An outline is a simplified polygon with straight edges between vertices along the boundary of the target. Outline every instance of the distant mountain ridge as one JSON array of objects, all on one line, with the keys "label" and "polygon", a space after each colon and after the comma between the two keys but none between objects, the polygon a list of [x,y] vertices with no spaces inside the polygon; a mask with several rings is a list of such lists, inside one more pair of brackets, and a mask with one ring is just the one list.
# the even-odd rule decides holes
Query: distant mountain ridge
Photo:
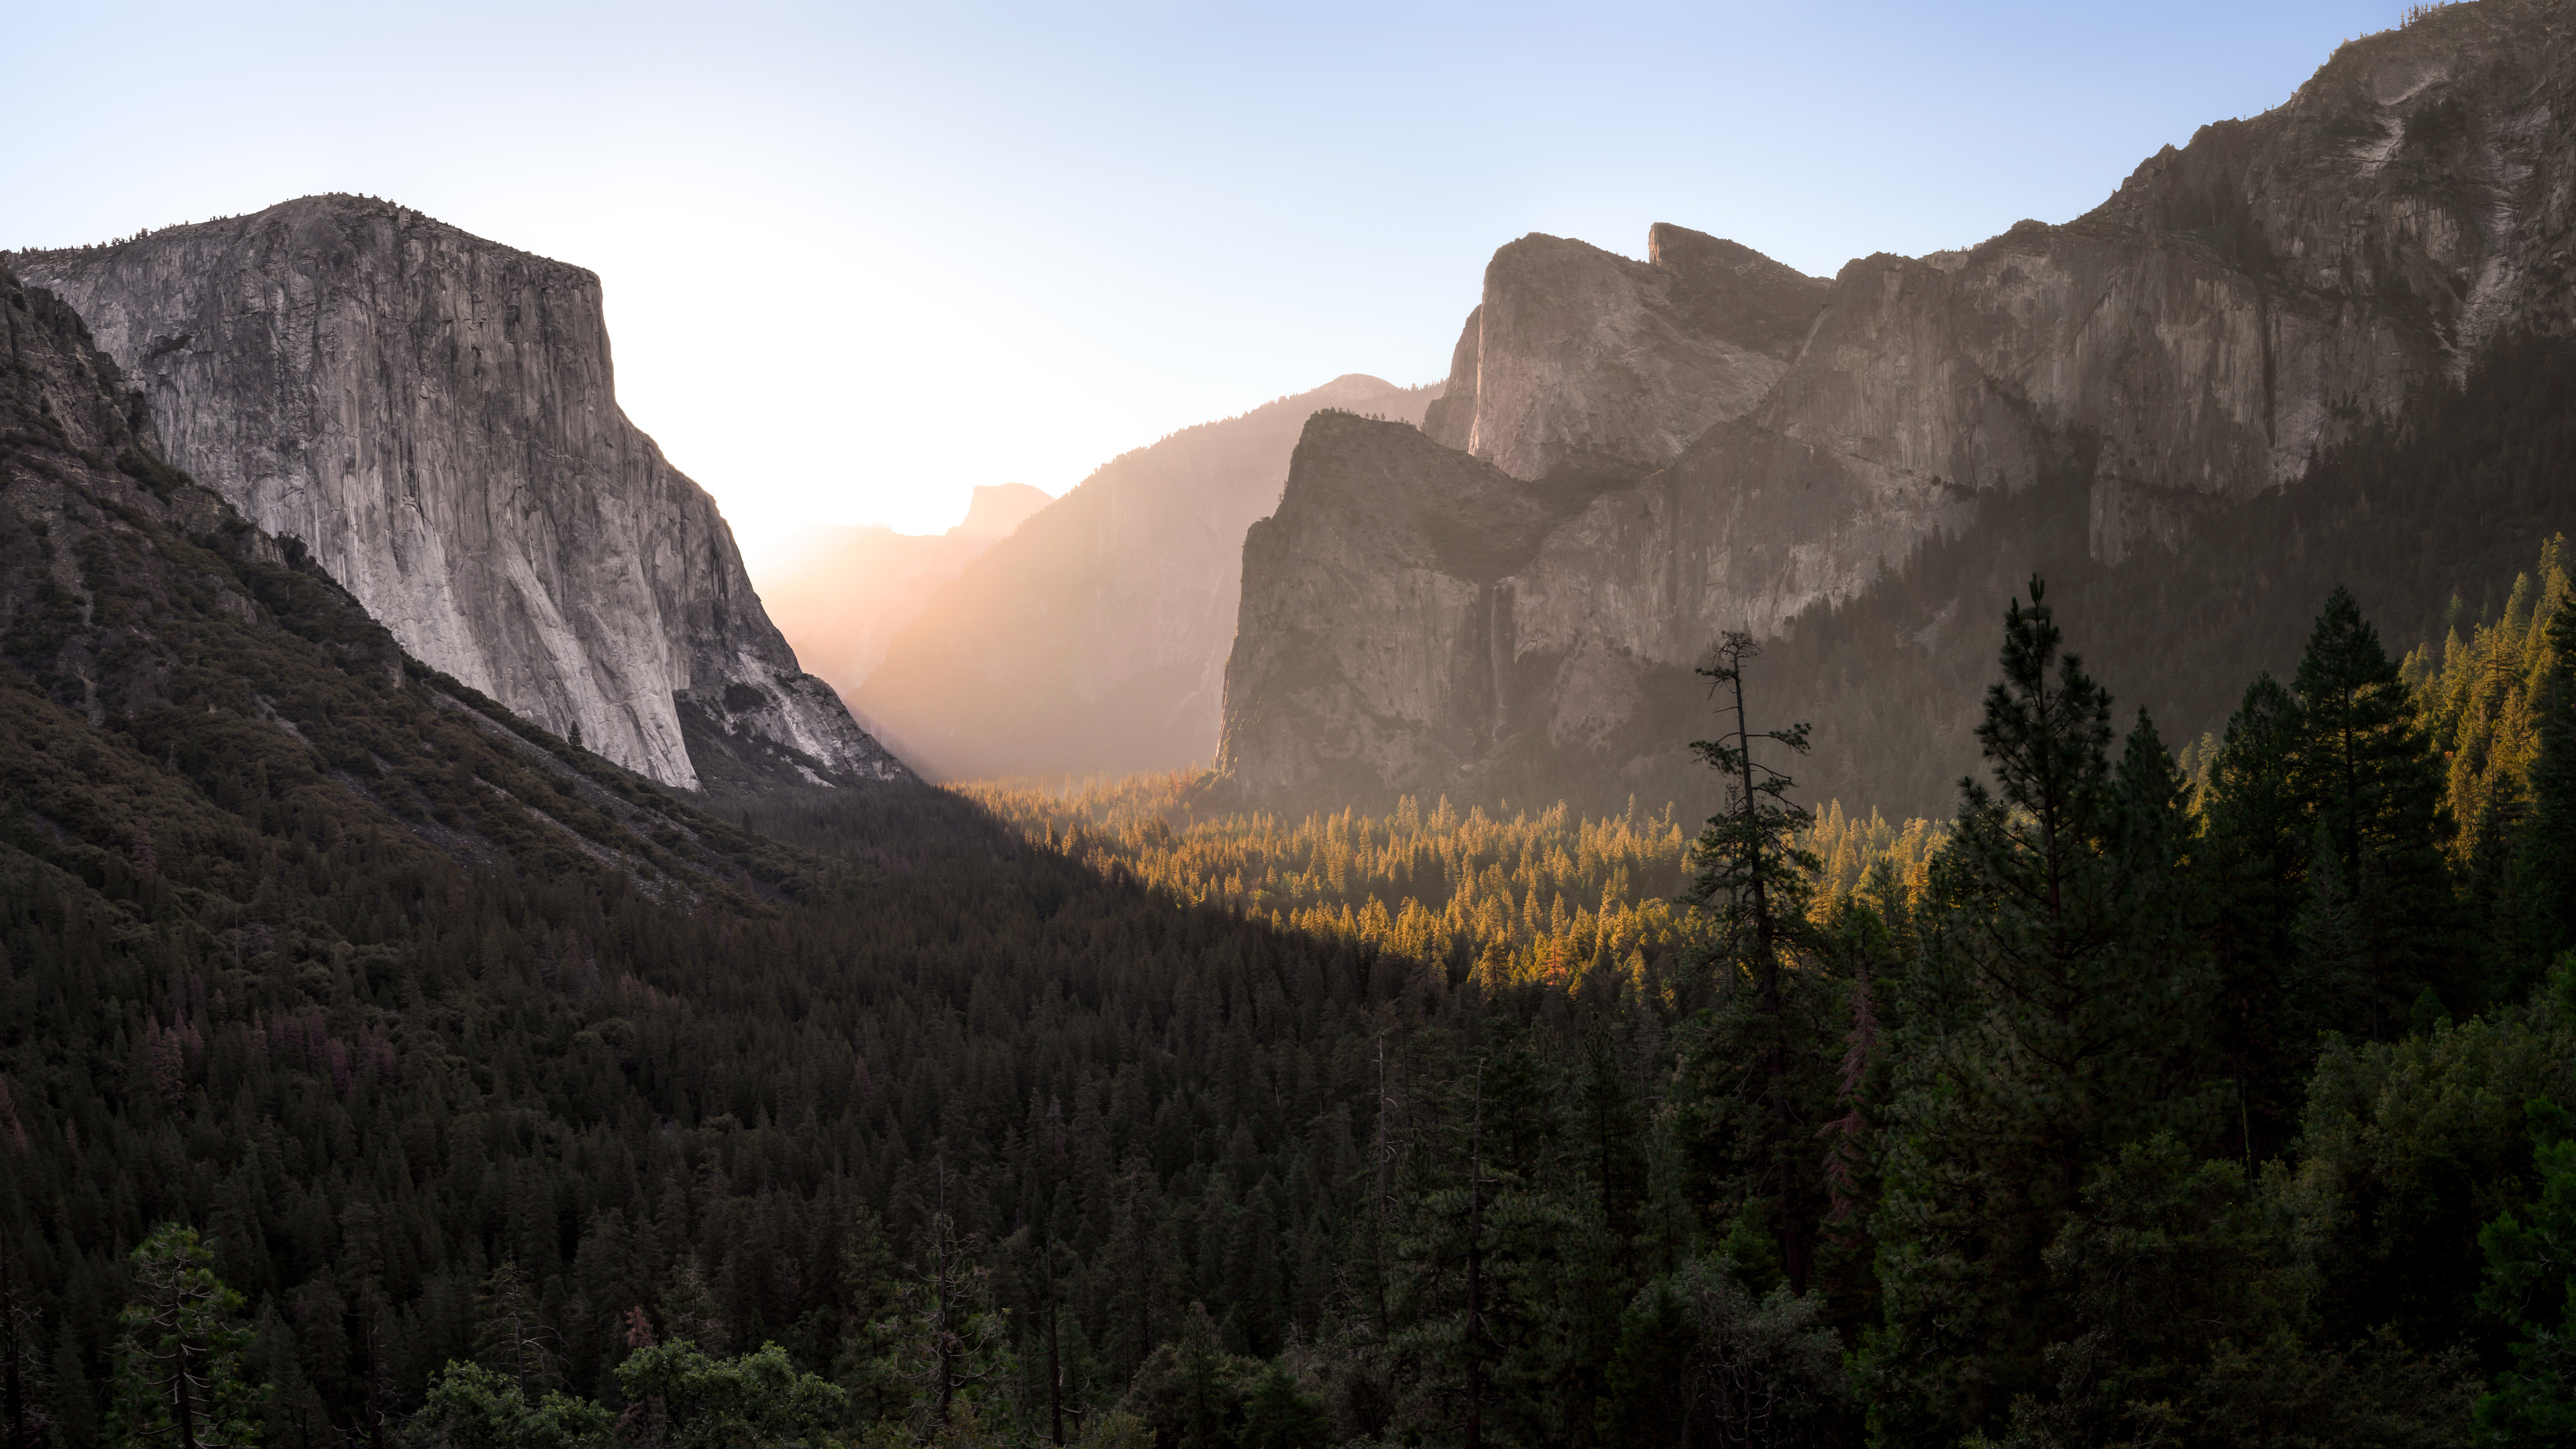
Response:
[{"label": "distant mountain ridge", "polygon": [[[1804,638],[1936,544],[1961,595],[1882,591],[1865,656],[1793,651],[1810,675],[1774,678],[1787,703],[1834,696],[1847,715],[1818,721],[1817,777],[1857,803],[1937,809],[1976,751],[1969,733],[1982,664],[1952,661],[1948,643],[2001,603],[1960,551],[2090,573],[2172,556],[2333,453],[2464,378],[2504,339],[2576,327],[2576,6],[2564,0],[2479,0],[2343,46],[2289,102],[2257,118],[2218,123],[2148,160],[2098,209],[2059,227],[2027,221],[1974,248],[1917,259],[1873,255],[1812,288],[1733,244],[1658,225],[1644,265],[1553,238],[1527,238],[1498,251],[1426,439],[1469,455],[1444,462],[1408,433],[1318,418],[1301,447],[1279,511],[1248,542],[1241,633],[1230,665],[1222,770],[1251,799],[1321,803],[1402,793],[1666,798],[1696,784],[1692,665],[1723,629]],[[1545,531],[1497,572],[1461,567],[1438,546],[1507,495],[1547,515]],[[1373,475],[1414,499],[1364,531],[1327,503]],[[2124,630],[2159,586],[2152,569],[2099,580],[2126,593],[2087,606]],[[1937,656],[1945,673],[1937,701],[1874,697],[1867,681],[1919,678]],[[2282,534],[2252,582],[2290,577],[2314,534]],[[2354,506],[2440,508],[2438,481]],[[2499,532],[2541,523],[2534,511],[2486,519]],[[1821,681],[1874,659],[1843,695]]]},{"label": "distant mountain ridge", "polygon": [[388,202],[316,195],[226,220],[176,227],[105,246],[16,254],[8,264],[69,302],[140,389],[173,459],[271,533],[296,539],[418,658],[546,727],[671,786],[758,790],[892,780],[903,767],[858,727],[830,688],[804,671],[765,614],[714,500],[672,466],[618,408],[597,275],[487,241]]},{"label": "distant mountain ridge", "polygon": [[904,535],[883,524],[821,527],[784,558],[759,570],[762,600],[803,666],[849,699],[882,660],[891,642],[945,582],[1053,500],[1043,491],[1025,484],[976,485],[965,519],[942,534]]},{"label": "distant mountain ridge", "polygon": [[1440,391],[1353,374],[1225,420],[1195,426],[1118,457],[1026,521],[932,594],[850,701],[911,762],[938,778],[1167,770],[1208,762],[1217,747],[1226,657],[1234,639],[1245,529],[1277,506],[1299,432],[1318,409],[1338,409],[1417,424]]}]

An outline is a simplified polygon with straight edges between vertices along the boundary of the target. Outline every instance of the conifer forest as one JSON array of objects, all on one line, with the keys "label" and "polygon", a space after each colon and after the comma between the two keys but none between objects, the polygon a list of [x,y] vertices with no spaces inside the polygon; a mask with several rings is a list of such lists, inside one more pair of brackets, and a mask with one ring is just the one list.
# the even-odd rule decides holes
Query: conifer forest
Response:
[{"label": "conifer forest", "polygon": [[2367,600],[2337,588],[2304,602],[2300,646],[2203,736],[2177,740],[2085,665],[2042,576],[1992,601],[1978,765],[1944,817],[1895,821],[1812,800],[1795,781],[1810,733],[1744,635],[1709,655],[1698,750],[1719,787],[1713,815],[1436,799],[1294,819],[1217,808],[1196,776],[874,791],[727,805],[659,790],[406,658],[329,578],[123,435],[111,408],[71,431],[29,384],[68,358],[111,371],[39,297],[16,372],[5,552],[19,601],[0,684],[0,1429],[9,1445],[1429,1445],[2562,1443],[2576,1406],[2576,599],[2560,542],[2540,539],[2488,605],[2452,604],[2441,638],[2383,637]]},{"label": "conifer forest", "polygon": [[[928,783],[788,649],[713,502],[616,410],[597,277],[363,197],[329,196],[85,252],[0,253],[0,1449],[2508,1449],[2576,1442],[2576,322],[2506,309],[2504,287],[2576,298],[2576,239],[2480,270],[2270,250],[2216,165],[2288,189],[2268,126],[2387,182],[2407,245],[2517,227],[2505,184],[2408,180],[2524,144],[2444,99],[2433,61],[2318,88],[2151,159],[2102,211],[1921,262],[1878,255],[1829,283],[1712,236],[1659,226],[1649,262],[1534,233],[1499,254],[1445,390],[1391,388],[1424,423],[1338,415],[1278,459],[1278,506],[1173,577],[1212,578],[1235,655],[1134,671],[1082,701],[1114,735],[1128,697],[1269,699],[1270,796],[1252,767]],[[296,396],[326,420],[431,417],[400,466],[512,511],[525,537],[420,586],[415,602],[534,559],[618,593],[469,600],[496,659],[573,658],[560,699],[404,642],[368,576],[253,518],[202,456],[217,365],[262,384],[311,361]],[[1490,416],[1619,327],[1647,394],[1676,376],[1742,407],[1653,420],[1665,462],[1585,452],[1507,472]],[[1097,489],[1034,597],[1066,680],[1127,645],[1151,550],[1204,546],[1195,513]],[[1917,476],[1815,443],[1894,397],[1978,438],[2035,437],[2022,475]],[[2410,42],[2548,12],[2476,55],[2564,114],[2576,83],[2576,7],[2419,6]],[[2080,427],[1990,379],[1921,403],[1974,349],[1904,351],[1928,317],[1984,346],[2059,296],[2017,378],[2109,378]],[[1691,548],[1701,596],[1784,577],[1765,631],[1691,633],[1697,668],[1602,641],[1703,622],[1632,577]],[[275,348],[225,319],[336,265],[342,294],[438,293]],[[134,320],[180,287],[184,246],[225,267],[195,333]],[[2226,413],[2248,482],[2137,430]],[[1530,316],[1563,325],[1569,351],[1505,355]],[[1899,351],[1871,382],[1819,342]],[[569,694],[640,658],[653,689]],[[1185,495],[1197,454],[1129,465]],[[1075,717],[1060,699],[1008,721],[1015,740]],[[1475,676],[1408,721],[1370,711]],[[2569,59],[2525,86],[2523,48]]]}]

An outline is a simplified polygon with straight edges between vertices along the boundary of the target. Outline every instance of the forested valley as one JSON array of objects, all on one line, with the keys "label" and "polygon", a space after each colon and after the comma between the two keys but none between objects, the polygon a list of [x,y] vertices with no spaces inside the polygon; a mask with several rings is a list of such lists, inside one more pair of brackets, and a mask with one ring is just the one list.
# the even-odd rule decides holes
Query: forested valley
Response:
[{"label": "forested valley", "polygon": [[0,391],[0,1254],[0,1428],[10,1445],[750,1445],[2438,1444],[2563,1442],[2576,1420],[2576,1124],[2576,603],[2554,546],[2492,608],[2462,607],[2440,639],[2377,635],[2370,599],[2327,588],[2301,602],[2279,678],[2239,669],[2225,730],[2179,742],[2083,667],[2039,577],[1988,601],[1980,766],[1938,822],[1806,808],[1791,691],[1747,640],[1712,656],[1700,751],[1729,803],[1712,817],[1407,800],[1388,813],[1290,820],[1211,811],[1191,778],[949,792],[905,785],[793,805],[680,800],[404,658],[343,590],[157,459],[78,324],[41,296],[9,291],[10,370]]}]

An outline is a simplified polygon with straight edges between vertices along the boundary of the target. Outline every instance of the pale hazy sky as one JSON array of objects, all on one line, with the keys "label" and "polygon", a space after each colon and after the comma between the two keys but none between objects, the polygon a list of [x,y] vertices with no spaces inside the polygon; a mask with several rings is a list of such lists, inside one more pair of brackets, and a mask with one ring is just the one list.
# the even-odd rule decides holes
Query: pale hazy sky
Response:
[{"label": "pale hazy sky", "polygon": [[1018,480],[1060,493],[1117,452],[1355,370],[1409,383],[1439,378],[1492,249],[1531,230],[1574,236],[1634,256],[1657,219],[1726,235],[1817,275],[1874,250],[1913,253],[1977,242],[2025,216],[2060,222],[2097,204],[2143,158],[2208,121],[2278,105],[2345,39],[2397,23],[2404,0],[2190,0],[2161,4],[981,5],[149,4],[6,0],[0,247],[81,243],[333,190],[384,196],[501,242],[594,268],[604,280],[624,406],[722,505],[755,556],[814,521],[882,521],[923,533],[956,521],[974,484]]}]

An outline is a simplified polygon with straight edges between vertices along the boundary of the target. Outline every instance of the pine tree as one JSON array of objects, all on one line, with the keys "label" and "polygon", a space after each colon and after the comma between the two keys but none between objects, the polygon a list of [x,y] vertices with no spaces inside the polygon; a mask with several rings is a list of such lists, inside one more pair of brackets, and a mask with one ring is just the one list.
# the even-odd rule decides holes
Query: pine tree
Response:
[{"label": "pine tree", "polygon": [[2533,967],[2576,945],[2576,597],[2561,602],[2550,618],[2547,635],[2553,658],[2535,703],[2540,750],[2530,769],[2527,823],[2516,848],[2509,909],[2520,939],[2520,975],[2527,980],[2537,976]]},{"label": "pine tree", "polygon": [[1710,680],[1732,727],[1716,739],[1697,741],[1692,747],[1725,781],[1725,807],[1708,820],[1693,849],[1698,871],[1683,901],[1715,925],[1712,961],[1721,974],[1721,1000],[1731,1007],[1739,979],[1752,988],[1752,1021],[1721,1008],[1708,1053],[1723,1060],[1748,1049],[1760,1064],[1753,1090],[1763,1124],[1741,1134],[1749,1158],[1767,1186],[1779,1262],[1793,1292],[1803,1292],[1813,1257],[1818,1188],[1812,1155],[1814,1085],[1799,1080],[1806,1047],[1792,995],[1813,995],[1819,983],[1813,975],[1791,981],[1793,956],[1814,944],[1808,914],[1818,859],[1797,844],[1797,834],[1813,825],[1811,812],[1787,800],[1795,782],[1787,773],[1756,758],[1757,742],[1800,755],[1809,749],[1806,724],[1753,732],[1745,696],[1745,669],[1761,650],[1748,633],[1728,631],[1699,673]]},{"label": "pine tree", "polygon": [[[976,1261],[977,1241],[961,1232],[947,1206],[934,1211],[922,1232],[911,1281],[903,1286],[902,1370],[913,1387],[913,1415],[918,1437],[951,1422],[962,1408],[982,1412],[1017,1376],[1002,1315],[995,1306],[989,1272]],[[944,1162],[937,1165],[943,1203],[954,1185]]]},{"label": "pine tree", "polygon": [[707,1351],[721,1352],[727,1347],[730,1335],[705,1268],[694,1251],[682,1254],[674,1266],[662,1296],[664,1339],[690,1342]]},{"label": "pine tree", "polygon": [[1133,1375],[1169,1329],[1167,1281],[1171,1270],[1170,1255],[1164,1252],[1161,1197],[1149,1166],[1140,1158],[1129,1158],[1115,1188],[1115,1224],[1104,1254],[1112,1288],[1110,1342],[1117,1345],[1117,1363],[1122,1377]]},{"label": "pine tree", "polygon": [[2293,925],[2296,967],[2289,977],[2290,997],[2287,1015],[2300,1035],[2311,1038],[2345,1020],[2339,1008],[2371,991],[2371,966],[2367,933],[2359,906],[2354,900],[2328,822],[2317,820],[2307,876],[2307,896]]},{"label": "pine tree", "polygon": [[1854,1397],[1839,1338],[1822,1320],[1823,1294],[1792,1295],[1782,1283],[1759,1295],[1747,1288],[1729,1258],[1719,1255],[1695,1259],[1647,1286],[1627,1307],[1613,1416],[1621,1432],[1617,1443],[1758,1445],[1789,1449],[1821,1449],[1854,1441]]},{"label": "pine tree", "polygon": [[2395,661],[2390,659],[2349,591],[2338,587],[2319,616],[2296,674],[2302,730],[2291,779],[2312,819],[2322,824],[2361,936],[2362,978],[2327,1003],[2323,1015],[2337,1029],[2383,1038],[2401,1031],[2417,998],[2428,990],[2465,1005],[2475,985],[2458,966],[2467,954],[2445,850],[2457,830],[2444,803],[2438,765]]},{"label": "pine tree", "polygon": [[2001,681],[1990,689],[1979,738],[1996,787],[1963,780],[1957,830],[1934,864],[1934,906],[1920,926],[1923,952],[1899,985],[1898,1065],[1884,1204],[1877,1220],[1886,1318],[1864,1355],[1877,1384],[1881,1434],[1906,1443],[1998,1431],[2013,1399],[2046,1386],[2045,1348],[2068,1332],[2063,1305],[2046,1290],[2043,1252],[2077,1206],[2088,1173],[2123,1143],[2208,1116],[2207,1092],[2193,1072],[2211,971],[2189,942],[2193,834],[2178,775],[2143,714],[2118,767],[2110,759],[2109,697],[2061,647],[2062,636],[2034,578],[2027,609],[2016,599],[2006,612]]},{"label": "pine tree", "polygon": [[855,1423],[862,1427],[903,1418],[912,1398],[902,1357],[901,1304],[895,1257],[876,1214],[863,1208],[854,1216],[844,1240],[843,1281],[849,1295],[834,1376],[845,1392]]},{"label": "pine tree", "polygon": [[1278,1364],[1272,1364],[1253,1382],[1245,1402],[1243,1423],[1234,1440],[1239,1449],[1323,1449],[1332,1442],[1332,1426],[1320,1401],[1304,1389],[1295,1376]]},{"label": "pine tree", "polygon": [[1775,745],[1793,754],[1807,753],[1809,729],[1803,724],[1767,731],[1751,731],[1744,689],[1745,668],[1761,649],[1748,634],[1729,630],[1697,673],[1710,680],[1732,727],[1716,739],[1696,741],[1691,748],[1725,781],[1725,807],[1709,819],[1694,846],[1697,873],[1684,900],[1712,917],[1719,933],[1715,958],[1729,973],[1742,972],[1762,998],[1766,1015],[1776,1016],[1784,954],[1799,945],[1817,859],[1796,844],[1796,834],[1813,824],[1812,814],[1786,798],[1796,782],[1786,773],[1755,758],[1756,742]]},{"label": "pine tree", "polygon": [[1577,1165],[1591,1179],[1604,1229],[1623,1263],[1634,1260],[1634,1240],[1640,1228],[1647,1173],[1643,1109],[1617,1044],[1606,1029],[1596,1028],[1585,1035],[1575,1132],[1581,1146]]},{"label": "pine tree", "polygon": [[133,1252],[134,1298],[119,1316],[120,1336],[116,1359],[114,1441],[125,1445],[168,1444],[184,1449],[218,1449],[257,1442],[256,1412],[263,1391],[248,1381],[243,1362],[251,1336],[239,1319],[244,1300],[213,1274],[213,1255],[194,1229],[163,1223]]},{"label": "pine tree", "polygon": [[2294,1019],[2286,989],[2296,951],[2293,929],[2304,901],[2303,883],[2315,831],[2291,778],[2302,730],[2296,697],[2265,673],[2248,687],[2210,764],[2206,801],[2208,881],[2216,914],[2212,941],[2220,976],[2217,1035],[2226,1070],[2237,1086],[2238,1152],[2250,1163],[2276,1152],[2294,1130],[2301,1085],[2313,1052],[2314,1029]]},{"label": "pine tree", "polygon": [[[1465,1443],[1566,1442],[1582,1424],[1579,1393],[1596,1379],[1613,1345],[1614,1326],[1587,1333],[1592,1308],[1611,1314],[1620,1295],[1597,1209],[1585,1191],[1584,1161],[1596,1151],[1563,1118],[1570,1094],[1525,1029],[1489,1002],[1471,1037],[1450,1042],[1457,1056],[1431,1055],[1416,1073],[1399,1183],[1393,1194],[1388,1293],[1389,1349],[1416,1416],[1454,1426]],[[1580,1304],[1574,1297],[1586,1287],[1612,1297],[1612,1305]]]},{"label": "pine tree", "polygon": [[555,1382],[558,1372],[559,1342],[541,1314],[534,1291],[515,1261],[505,1260],[487,1276],[478,1299],[480,1322],[476,1339],[476,1361],[519,1387],[524,1392],[536,1392]]},{"label": "pine tree", "polygon": [[8,1449],[36,1449],[44,1440],[51,1416],[46,1412],[47,1381],[41,1317],[22,1287],[9,1254],[0,1253],[0,1445]]},{"label": "pine tree", "polygon": [[1217,1327],[1202,1304],[1193,1303],[1181,1317],[1177,1338],[1160,1345],[1137,1374],[1123,1407],[1140,1417],[1153,1432],[1156,1443],[1182,1449],[1225,1449],[1234,1442],[1241,1427],[1245,1404],[1259,1368],[1257,1361],[1222,1351]]},{"label": "pine tree", "polygon": [[[2125,950],[2160,962],[2181,979],[2181,991],[2204,985],[2210,973],[2205,937],[2213,914],[2205,877],[2203,832],[2193,808],[2189,785],[2147,711],[2141,707],[2125,740],[2114,780],[2118,833],[2112,844],[2115,879],[2122,894],[2115,907],[2121,921]],[[2193,1039],[2183,1050],[2200,1045]]]}]

